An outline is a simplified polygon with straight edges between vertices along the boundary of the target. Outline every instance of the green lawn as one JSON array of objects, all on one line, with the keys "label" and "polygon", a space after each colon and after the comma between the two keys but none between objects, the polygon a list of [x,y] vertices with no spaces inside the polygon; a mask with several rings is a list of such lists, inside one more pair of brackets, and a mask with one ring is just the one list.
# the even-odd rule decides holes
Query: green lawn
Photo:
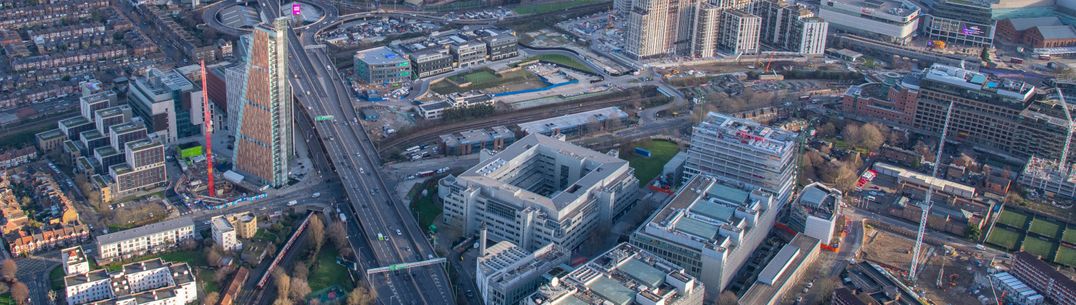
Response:
[{"label": "green lawn", "polygon": [[1045,261],[1052,257],[1055,250],[1056,244],[1052,242],[1029,236],[1026,236],[1023,242],[1023,250],[1031,254],[1043,257]]},{"label": "green lawn", "polygon": [[1058,249],[1054,262],[1060,264],[1072,267],[1076,267],[1076,249],[1071,248],[1066,246],[1063,246]]},{"label": "green lawn", "polygon": [[3,293],[5,294],[0,294],[0,305],[15,305],[16,303],[10,293]]},{"label": "green lawn", "polygon": [[201,285],[200,289],[206,293],[213,292],[220,292],[220,283],[214,282],[214,270],[209,269],[205,268],[199,268],[194,270],[196,274],[196,278],[197,282]]},{"label": "green lawn", "polygon": [[998,222],[1017,228],[1022,229],[1028,218],[1026,215],[1008,210],[1004,210],[999,216]]},{"label": "green lawn", "polygon": [[1076,244],[1076,228],[1072,228],[1070,227],[1065,230],[1063,234],[1062,240],[1069,243],[1074,244]]},{"label": "green lawn", "polygon": [[[422,229],[426,230],[442,212],[442,207],[434,201],[437,191],[437,178],[432,178],[422,183],[416,184],[409,193],[408,197],[412,199],[410,207],[412,212],[416,217]],[[421,192],[424,188],[427,192],[426,196],[422,196]]]},{"label": "green lawn", "polygon": [[1044,219],[1036,218],[1032,220],[1031,225],[1029,229],[1030,232],[1034,232],[1046,237],[1050,237],[1052,239],[1057,237],[1057,231],[1061,227],[1057,224]]},{"label": "green lawn", "polygon": [[487,68],[474,72],[466,74],[455,76],[453,80],[460,82],[469,82],[473,85],[480,85],[492,81],[496,80],[498,77],[495,72]]},{"label": "green lawn", "polygon": [[193,251],[178,251],[152,255],[148,255],[118,262],[105,265],[103,267],[110,272],[115,272],[121,270],[122,266],[128,263],[142,261],[159,257],[165,261],[170,263],[181,262],[185,262],[193,268],[208,266],[203,252],[195,250]]},{"label": "green lawn", "polygon": [[564,10],[580,6],[604,2],[606,0],[573,0],[569,1],[547,2],[532,4],[526,4],[518,6],[514,9],[515,13],[523,15],[528,14],[540,14]]},{"label": "green lawn", "polygon": [[569,56],[558,54],[543,54],[541,55],[533,56],[526,59],[523,61],[538,60],[544,62],[555,64],[590,73],[595,74],[597,73],[595,71],[585,64]]},{"label": "green lawn", "polygon": [[629,153],[620,156],[629,162],[629,166],[635,169],[635,177],[640,180],[640,185],[645,185],[652,179],[661,174],[664,166],[679,150],[678,145],[672,142],[654,140],[641,146],[651,151],[651,157],[647,158],[639,155],[634,152],[634,145],[623,148]]},{"label": "green lawn", "polygon": [[65,283],[64,280],[65,274],[62,266],[58,266],[49,271],[50,287],[52,290],[63,291],[65,287]]},{"label": "green lawn", "polygon": [[326,244],[319,252],[314,266],[309,276],[308,281],[311,291],[318,291],[334,285],[338,285],[345,291],[349,291],[354,287],[347,269],[336,262],[336,259],[339,254],[336,248],[330,244]]},{"label": "green lawn", "polygon": [[1015,248],[1017,241],[1020,236],[1020,234],[1009,230],[998,227],[994,227],[990,235],[987,239],[988,243],[996,245],[1003,248],[1007,250],[1011,250]]},{"label": "green lawn", "polygon": [[[480,90],[492,88],[504,85],[534,84],[535,88],[543,86],[538,76],[527,71],[523,70],[507,72],[501,74],[497,74],[493,71],[489,69],[483,69],[468,74],[455,76],[451,77],[451,81],[439,81],[435,82],[430,85],[430,90],[442,94],[448,94],[473,90]],[[466,87],[460,87],[452,82],[463,83],[468,81],[472,83]]]}]

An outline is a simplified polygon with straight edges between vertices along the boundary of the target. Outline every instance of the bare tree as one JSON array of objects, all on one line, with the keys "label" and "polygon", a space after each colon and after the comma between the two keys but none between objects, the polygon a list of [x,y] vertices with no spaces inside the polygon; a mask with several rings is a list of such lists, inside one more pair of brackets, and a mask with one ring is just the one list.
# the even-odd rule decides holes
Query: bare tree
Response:
[{"label": "bare tree", "polygon": [[0,266],[0,275],[6,280],[11,281],[15,280],[18,269],[18,267],[14,260],[10,259],[5,259]]},{"label": "bare tree", "polygon": [[29,296],[29,291],[28,286],[21,282],[16,282],[11,286],[11,290],[10,292],[13,298],[15,299],[16,303],[20,305],[29,304],[28,300]]},{"label": "bare tree", "polygon": [[289,294],[292,300],[299,302],[302,302],[307,295],[311,293],[311,289],[308,284],[306,280],[301,279],[293,277],[289,285],[290,287]]},{"label": "bare tree", "polygon": [[289,295],[290,283],[290,277],[286,274],[280,269],[275,269],[272,274],[274,286],[276,287],[277,291],[277,301],[284,299],[286,302]]},{"label": "bare tree", "polygon": [[373,304],[376,299],[376,292],[368,289],[360,285],[354,289],[348,294],[347,301],[347,305],[369,305]]},{"label": "bare tree", "polygon": [[207,305],[216,305],[219,300],[219,293],[217,292],[209,292],[204,298],[202,302],[202,304]]},{"label": "bare tree", "polygon": [[886,138],[881,128],[880,128],[874,124],[865,124],[859,128],[859,137],[858,145],[872,151],[877,150],[884,143]]},{"label": "bare tree", "polygon": [[304,281],[308,280],[309,272],[309,268],[312,265],[305,261],[295,265],[293,269],[292,276],[293,280],[296,279],[300,279]]},{"label": "bare tree", "polygon": [[346,229],[342,221],[336,221],[331,224],[328,228],[328,237],[335,247],[339,250],[349,248]]},{"label": "bare tree", "polygon": [[731,291],[723,291],[719,296],[717,304],[720,305],[738,305],[738,297]]},{"label": "bare tree", "polygon": [[215,245],[205,250],[206,261],[210,266],[219,267],[219,265],[223,256],[221,248]]},{"label": "bare tree", "polygon": [[313,248],[315,251],[320,250],[324,242],[325,238],[325,227],[323,221],[317,216],[313,216],[310,221],[307,229],[310,234],[309,236],[310,240],[313,244]]}]

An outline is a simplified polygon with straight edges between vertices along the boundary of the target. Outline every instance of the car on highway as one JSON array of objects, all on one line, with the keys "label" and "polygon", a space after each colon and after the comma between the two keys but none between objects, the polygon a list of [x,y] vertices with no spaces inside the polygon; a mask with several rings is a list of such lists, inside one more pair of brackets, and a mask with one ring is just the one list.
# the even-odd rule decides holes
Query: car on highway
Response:
[{"label": "car on highway", "polygon": [[400,229],[396,229],[396,232],[398,236],[402,236],[402,231]]},{"label": "car on highway", "polygon": [[378,233],[378,240],[380,241],[384,241],[385,239],[383,234],[382,233]]},{"label": "car on highway", "polygon": [[293,206],[297,204],[298,203],[297,200],[292,200],[287,203],[287,206]]}]

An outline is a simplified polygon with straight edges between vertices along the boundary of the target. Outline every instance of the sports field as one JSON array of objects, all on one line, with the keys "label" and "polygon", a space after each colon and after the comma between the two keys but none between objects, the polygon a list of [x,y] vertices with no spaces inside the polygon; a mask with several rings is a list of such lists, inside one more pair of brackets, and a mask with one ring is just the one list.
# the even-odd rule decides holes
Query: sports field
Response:
[{"label": "sports field", "polygon": [[1076,249],[1071,248],[1066,246],[1061,246],[1058,250],[1054,262],[1064,265],[1072,267],[1076,267]]},{"label": "sports field", "polygon": [[987,240],[988,243],[1001,247],[1007,250],[1011,250],[1015,248],[1020,235],[1019,233],[1015,232],[999,227],[994,227],[994,228]]},{"label": "sports field", "polygon": [[1006,209],[999,216],[998,222],[1013,227],[1022,229],[1028,218],[1026,215]]},{"label": "sports field", "polygon": [[1050,259],[1049,258],[1053,257],[1054,251],[1056,244],[1049,241],[1030,236],[1026,236],[1023,242],[1023,250],[1031,254],[1043,257],[1045,261]]},{"label": "sports field", "polygon": [[1064,231],[1063,235],[1062,240],[1069,243],[1076,244],[1076,228],[1070,227]]},{"label": "sports field", "polygon": [[1032,220],[1031,225],[1029,229],[1030,232],[1034,232],[1044,236],[1052,238],[1056,238],[1057,232],[1060,227],[1059,225],[1053,222],[1043,219],[1036,218]]}]

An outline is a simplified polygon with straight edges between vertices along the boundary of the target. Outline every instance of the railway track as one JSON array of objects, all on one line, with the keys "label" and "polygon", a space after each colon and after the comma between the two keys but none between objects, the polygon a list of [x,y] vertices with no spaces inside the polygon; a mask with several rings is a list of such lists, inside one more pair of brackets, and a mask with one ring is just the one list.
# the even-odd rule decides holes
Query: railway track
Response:
[{"label": "railway track", "polygon": [[[478,122],[463,122],[435,128],[426,128],[414,133],[394,137],[378,143],[377,150],[383,157],[398,150],[402,147],[412,146],[435,140],[439,136],[443,134],[452,133],[475,129],[487,128],[502,125],[515,125],[520,123],[587,111],[613,106],[625,105],[640,99],[645,100],[653,97],[637,96],[638,97],[625,99],[613,98],[608,100],[571,102],[570,105],[563,104],[543,107],[527,110],[504,113],[487,118]],[[656,87],[647,87],[641,89],[638,93],[656,89]]]}]

